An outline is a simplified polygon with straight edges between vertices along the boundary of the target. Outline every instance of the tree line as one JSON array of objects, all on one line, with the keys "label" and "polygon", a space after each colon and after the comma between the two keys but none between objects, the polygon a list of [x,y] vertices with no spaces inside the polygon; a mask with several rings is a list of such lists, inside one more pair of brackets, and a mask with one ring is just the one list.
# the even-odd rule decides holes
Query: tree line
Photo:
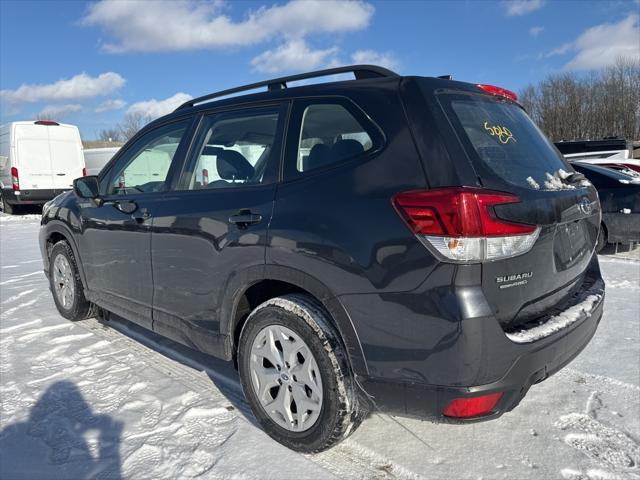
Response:
[{"label": "tree line", "polygon": [[573,71],[550,75],[536,85],[530,84],[519,93],[519,100],[532,118],[552,141],[587,140],[602,139],[606,137],[617,137],[633,140],[640,140],[640,61],[620,59],[612,66],[580,76]]}]

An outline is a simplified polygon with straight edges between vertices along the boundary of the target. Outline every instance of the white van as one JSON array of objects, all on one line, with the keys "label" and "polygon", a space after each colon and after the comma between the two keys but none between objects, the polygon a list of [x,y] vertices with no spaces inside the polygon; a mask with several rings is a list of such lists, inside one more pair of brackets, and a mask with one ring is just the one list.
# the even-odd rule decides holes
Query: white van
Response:
[{"label": "white van", "polygon": [[84,150],[84,157],[87,173],[87,175],[98,175],[102,169],[117,152],[119,151],[120,147],[107,147],[105,148],[88,148]]},{"label": "white van", "polygon": [[3,209],[5,213],[13,213],[16,205],[31,204],[42,204],[64,191],[71,189],[74,178],[86,175],[82,144],[78,128],[73,125],[68,125],[50,121],[19,121],[0,126],[0,183]]}]

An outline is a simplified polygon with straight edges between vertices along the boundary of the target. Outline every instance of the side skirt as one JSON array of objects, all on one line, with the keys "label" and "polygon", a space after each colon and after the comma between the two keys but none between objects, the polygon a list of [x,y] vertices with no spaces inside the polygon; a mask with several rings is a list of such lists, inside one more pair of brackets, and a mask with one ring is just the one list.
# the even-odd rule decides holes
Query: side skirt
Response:
[{"label": "side skirt", "polygon": [[151,312],[149,308],[136,305],[131,308],[122,304],[122,299],[117,299],[108,294],[98,294],[86,291],[86,298],[100,307],[125,319],[197,351],[226,360],[231,360],[231,344],[229,336],[217,333],[211,329],[205,328],[192,322],[185,321],[162,312],[154,312],[155,319],[151,320]]}]

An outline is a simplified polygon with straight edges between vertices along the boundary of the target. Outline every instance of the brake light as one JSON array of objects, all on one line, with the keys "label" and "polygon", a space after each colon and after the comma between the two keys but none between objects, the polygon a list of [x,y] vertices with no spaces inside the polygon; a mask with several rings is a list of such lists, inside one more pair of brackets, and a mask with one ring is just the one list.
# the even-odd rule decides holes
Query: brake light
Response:
[{"label": "brake light", "polygon": [[52,126],[58,126],[61,125],[57,122],[49,120],[40,120],[34,122],[35,125]]},{"label": "brake light", "polygon": [[539,228],[533,225],[513,222],[497,218],[493,206],[503,204],[516,203],[521,200],[515,195],[476,188],[462,187],[451,187],[424,191],[411,191],[398,194],[393,198],[393,205],[409,227],[427,247],[434,249],[448,260],[459,262],[478,262],[515,256],[526,252],[532,247],[539,234]]},{"label": "brake light", "polygon": [[468,418],[486,415],[492,411],[504,394],[501,392],[470,398],[458,398],[451,401],[443,411],[443,416],[458,418]]},{"label": "brake light", "polygon": [[87,172],[86,167],[83,167],[82,172],[82,177],[87,176]]},{"label": "brake light", "polygon": [[518,100],[517,94],[515,92],[499,87],[491,85],[481,84],[476,85],[481,89],[487,93],[494,95],[501,96],[509,99],[515,102]]},{"label": "brake light", "polygon": [[20,190],[19,179],[18,171],[16,167],[11,167],[12,187],[14,191],[16,191]]}]

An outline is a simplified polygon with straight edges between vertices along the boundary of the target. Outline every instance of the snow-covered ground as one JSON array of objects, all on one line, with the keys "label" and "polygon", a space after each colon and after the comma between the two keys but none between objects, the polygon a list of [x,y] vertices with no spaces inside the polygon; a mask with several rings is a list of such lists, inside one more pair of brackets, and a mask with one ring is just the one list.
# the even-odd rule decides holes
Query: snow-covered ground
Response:
[{"label": "snow-covered ground", "polygon": [[347,441],[326,453],[302,456],[277,444],[258,428],[244,401],[235,371],[229,364],[201,355],[128,323],[114,319],[107,328],[95,320],[72,323],[57,315],[42,268],[37,242],[38,216],[8,217],[0,215],[0,479],[153,478],[237,478],[320,479],[327,478],[526,479],[640,479],[640,262],[602,255],[601,266],[607,282],[606,312],[594,340],[570,366],[532,389],[517,409],[492,422],[461,426],[441,425],[375,414]]}]

